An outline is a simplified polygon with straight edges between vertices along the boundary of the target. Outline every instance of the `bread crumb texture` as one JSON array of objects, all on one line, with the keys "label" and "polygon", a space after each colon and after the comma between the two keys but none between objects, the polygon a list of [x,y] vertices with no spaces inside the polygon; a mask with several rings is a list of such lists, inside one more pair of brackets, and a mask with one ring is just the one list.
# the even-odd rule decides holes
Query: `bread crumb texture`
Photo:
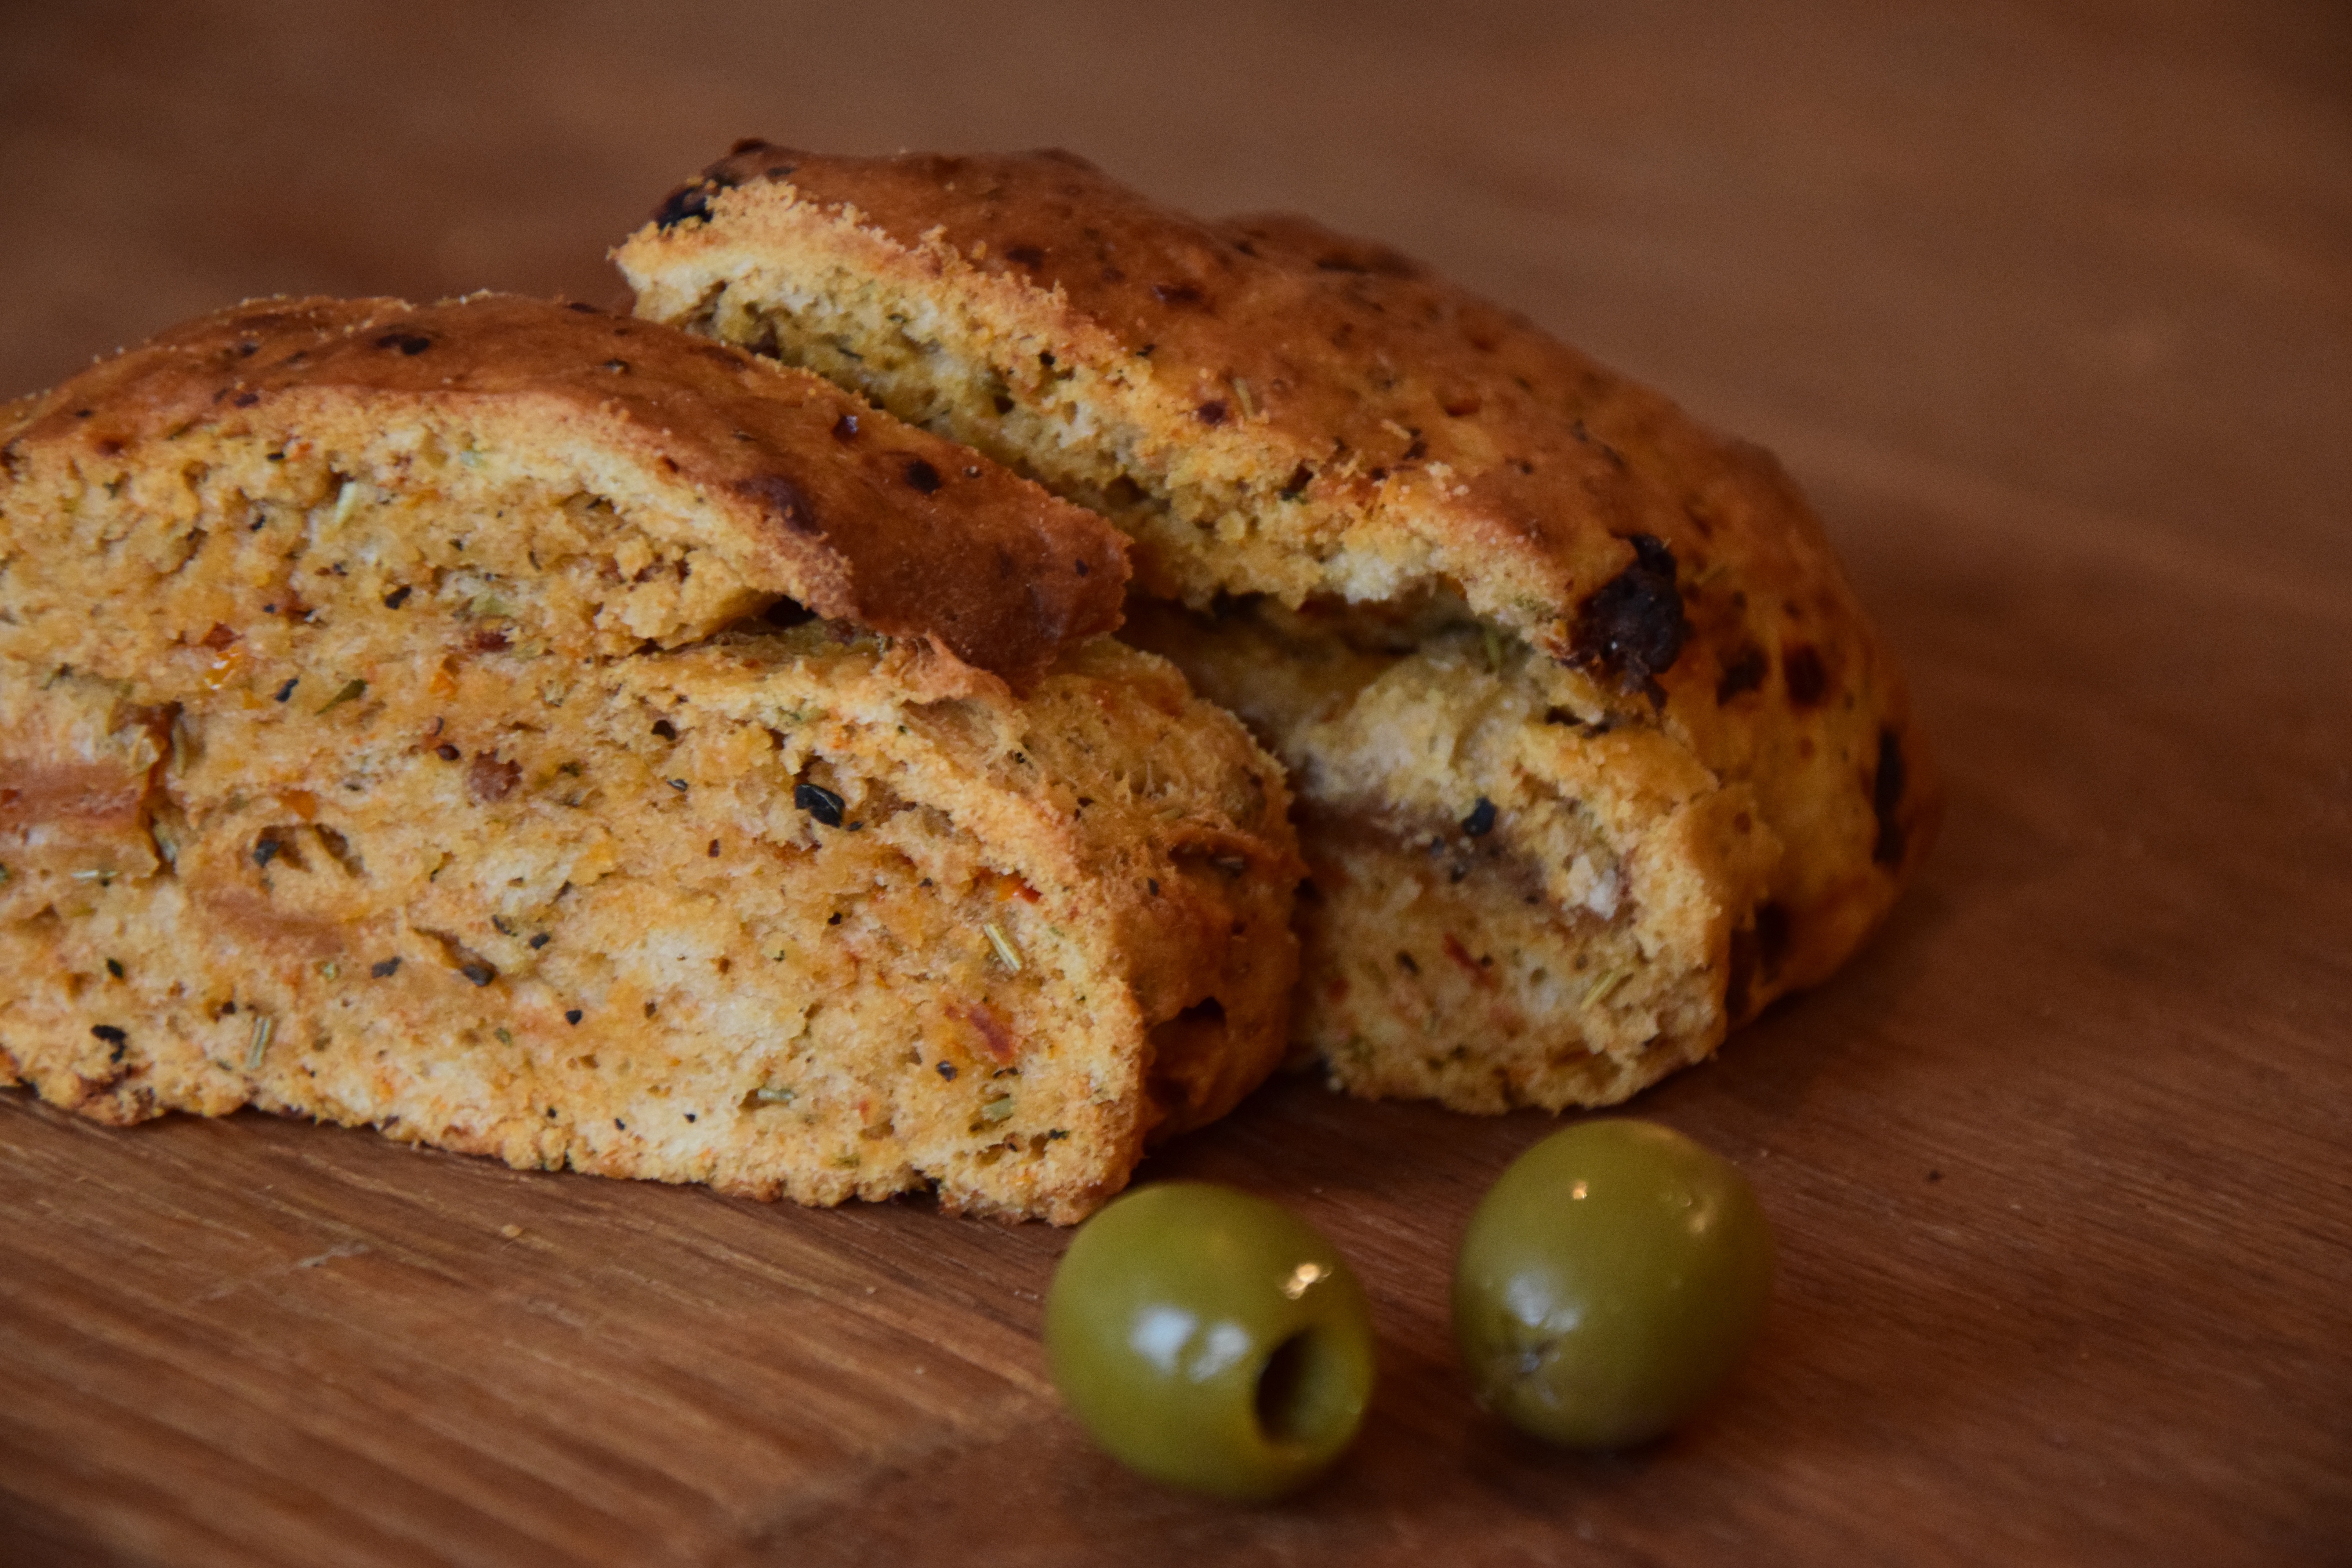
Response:
[{"label": "bread crumb texture", "polygon": [[1115,533],[989,463],[824,386],[648,324],[514,300],[416,308],[380,301],[257,304],[193,325],[10,411],[0,446],[0,1076],[103,1122],[258,1105],[533,1166],[678,1181],[818,1205],[934,1187],[946,1208],[1074,1222],[1123,1185],[1148,1141],[1222,1114],[1276,1062],[1297,960],[1289,909],[1299,868],[1280,767],[1162,659],[1091,635],[1117,617],[1123,563]]},{"label": "bread crumb texture", "polygon": [[1465,1110],[1610,1103],[1715,1048],[1728,1026],[1836,969],[1880,922],[1932,838],[1940,795],[1897,670],[1847,587],[1815,517],[1769,453],[1706,432],[1670,404],[1391,250],[1281,215],[1203,223],[1145,200],[1068,153],[839,158],[750,142],[677,191],[615,252],[642,314],[816,371],[915,423],[969,443],[1118,524],[1137,547],[1129,638],[1175,658],[1202,693],[1238,710],[1293,771],[1312,884],[1300,913],[1306,948],[1297,1038],[1351,1092],[1433,1097]]}]

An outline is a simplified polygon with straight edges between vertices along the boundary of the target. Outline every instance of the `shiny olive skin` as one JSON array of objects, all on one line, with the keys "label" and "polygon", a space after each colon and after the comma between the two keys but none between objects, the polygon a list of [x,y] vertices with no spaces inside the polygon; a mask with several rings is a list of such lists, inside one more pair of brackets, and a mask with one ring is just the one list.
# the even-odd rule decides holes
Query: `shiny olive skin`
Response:
[{"label": "shiny olive skin", "polygon": [[1170,1485],[1240,1500],[1269,1500],[1306,1484],[1335,1461],[1357,1432],[1374,1382],[1373,1343],[1364,1296],[1356,1278],[1326,1238],[1277,1203],[1206,1183],[1163,1183],[1136,1190],[1109,1205],[1081,1227],[1057,1268],[1046,1303],[1045,1339],[1055,1382],[1070,1407],[1105,1449],[1130,1468]]},{"label": "shiny olive skin", "polygon": [[1728,1163],[1682,1134],[1652,1122],[1617,1119],[1586,1121],[1549,1137],[1517,1159],[1487,1193],[1472,1218],[1457,1260],[1452,1301],[1455,1340],[1481,1404],[1528,1433],[1559,1444],[1590,1448],[1624,1447],[1662,1435],[1681,1422],[1730,1373],[1753,1341],[1765,1313],[1774,1261],[1771,1231],[1747,1180]]}]

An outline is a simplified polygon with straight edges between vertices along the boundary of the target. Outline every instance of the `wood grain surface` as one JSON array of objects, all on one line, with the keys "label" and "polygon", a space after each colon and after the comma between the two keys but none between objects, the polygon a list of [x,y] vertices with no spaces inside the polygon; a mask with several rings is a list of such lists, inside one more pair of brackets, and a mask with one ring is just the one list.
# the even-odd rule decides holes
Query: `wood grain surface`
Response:
[{"label": "wood grain surface", "polygon": [[1066,1235],[947,1219],[919,1203],[811,1212],[496,1165],[254,1116],[110,1131],[0,1093],[0,1561],[26,1563],[2352,1563],[2352,16],[2335,0],[1512,5],[1295,4],[322,4],[0,6],[0,396],[32,389],[180,317],[257,292],[618,291],[601,255],[677,180],[743,133],[848,150],[1069,144],[1145,188],[1209,211],[1297,207],[1423,255],[1790,462],[1905,658],[1953,790],[1948,826],[1923,881],[1864,959],[1637,1103],[1737,1159],[1778,1225],[1783,1264],[1765,1342],[1705,1419],[1654,1448],[1599,1460],[1538,1450],[1474,1410],[1447,1343],[1444,1297],[1452,1246],[1481,1187],[1551,1122],[1347,1102],[1290,1079],[1146,1165],[1277,1194],[1329,1231],[1369,1281],[1384,1378],[1361,1444],[1327,1483],[1280,1507],[1233,1510],[1159,1491],[1092,1453],[1044,1379],[1038,1301]]}]

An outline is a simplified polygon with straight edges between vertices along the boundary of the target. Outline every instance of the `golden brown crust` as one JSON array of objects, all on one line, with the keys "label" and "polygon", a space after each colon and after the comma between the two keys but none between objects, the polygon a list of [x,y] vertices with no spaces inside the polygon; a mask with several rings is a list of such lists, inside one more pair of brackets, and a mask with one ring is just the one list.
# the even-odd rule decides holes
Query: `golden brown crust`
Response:
[{"label": "golden brown crust", "polygon": [[389,410],[523,396],[541,403],[562,434],[662,468],[701,490],[714,527],[739,532],[752,577],[825,615],[932,645],[1021,688],[1033,683],[1065,647],[1116,627],[1127,571],[1122,541],[1101,522],[959,447],[887,418],[821,380],[649,322],[527,299],[481,295],[420,307],[392,300],[256,301],[191,322],[87,371],[24,410],[9,448],[59,447],[110,457],[200,424],[227,432],[270,418],[278,401],[365,395]]}]

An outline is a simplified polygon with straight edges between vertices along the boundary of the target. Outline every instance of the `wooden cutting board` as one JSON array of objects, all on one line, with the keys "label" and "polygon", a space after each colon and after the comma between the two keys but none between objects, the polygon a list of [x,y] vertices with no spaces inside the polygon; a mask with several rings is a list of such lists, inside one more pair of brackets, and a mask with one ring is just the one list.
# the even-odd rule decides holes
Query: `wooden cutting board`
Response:
[{"label": "wooden cutting board", "polygon": [[272,289],[430,295],[481,284],[609,297],[600,251],[693,165],[754,132],[845,148],[1068,142],[1144,186],[1211,210],[1294,205],[1420,252],[1782,455],[1810,490],[1905,659],[1952,790],[1948,825],[1923,880],[1863,960],[1636,1104],[1733,1157],[1754,1180],[1782,1242],[1772,1321],[1749,1367],[1696,1425],[1648,1450],[1582,1459],[1522,1442],[1474,1410],[1449,1348],[1444,1300],[1452,1248],[1480,1190],[1551,1121],[1349,1102],[1290,1079],[1146,1165],[1277,1195],[1334,1236],[1372,1292],[1384,1379],[1360,1445],[1327,1483],[1280,1507],[1234,1510],[1155,1489],[1094,1455],[1051,1394],[1035,1333],[1062,1232],[946,1219],[920,1202],[814,1212],[500,1166],[256,1116],[110,1131],[0,1093],[0,1563],[2352,1563],[2352,19],[2326,3],[1866,6],[1850,0],[1567,12],[1555,6],[950,6],[335,5],[224,3],[180,15],[0,10],[0,395],[31,389],[180,315]]}]

